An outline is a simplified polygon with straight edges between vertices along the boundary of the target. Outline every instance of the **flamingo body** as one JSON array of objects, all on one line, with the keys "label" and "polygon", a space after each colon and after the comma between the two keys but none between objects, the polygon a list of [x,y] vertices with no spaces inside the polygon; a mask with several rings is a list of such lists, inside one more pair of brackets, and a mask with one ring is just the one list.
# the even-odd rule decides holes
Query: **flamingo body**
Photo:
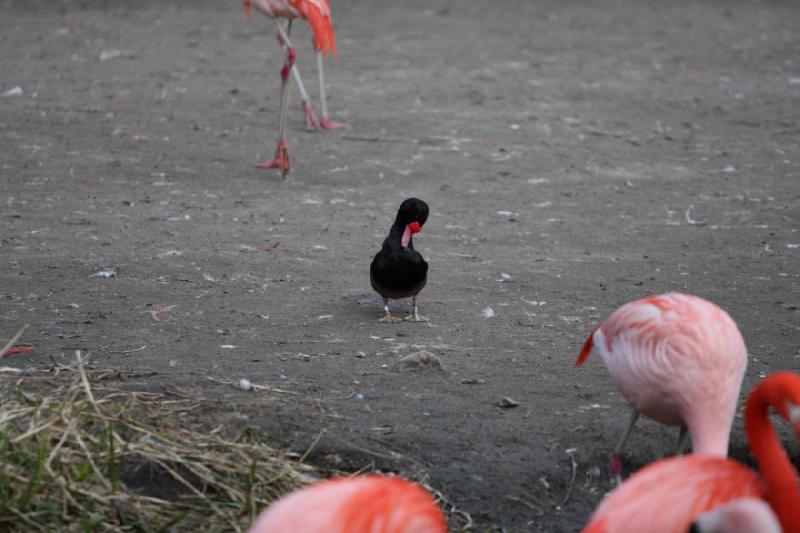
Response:
[{"label": "flamingo body", "polygon": [[301,18],[307,20],[314,34],[315,48],[327,55],[329,51],[335,56],[336,50],[334,33],[331,22],[331,12],[328,0],[245,0],[242,7],[248,15],[251,4],[271,18],[284,18],[288,19]]},{"label": "flamingo body", "polygon": [[696,454],[665,459],[644,467],[607,496],[593,514],[583,533],[626,532],[646,531],[652,533],[685,533],[697,518],[700,526],[708,515],[699,516],[731,502],[739,502],[717,514],[717,519],[727,514],[731,519],[748,504],[742,504],[742,499],[755,498],[766,501],[777,516],[783,532],[800,532],[800,491],[795,470],[782,447],[770,422],[768,411],[771,407],[800,430],[800,423],[793,414],[800,402],[800,375],[787,372],[771,374],[759,383],[748,397],[744,415],[746,432],[750,446],[762,472],[762,477],[737,462],[717,456]]},{"label": "flamingo body", "polygon": [[766,494],[755,472],[736,462],[715,456],[693,454],[665,459],[649,465],[639,471],[608,496],[595,511],[583,533],[640,532],[685,533],[698,515],[730,501],[745,497],[763,498]]},{"label": "flamingo body", "polygon": [[289,494],[268,508],[250,528],[249,533],[283,533],[292,532],[315,533],[443,533],[447,531],[446,520],[430,494],[418,485],[399,478],[375,475],[367,475],[350,478],[334,478],[317,483],[305,489]]},{"label": "flamingo body", "polygon": [[592,332],[576,362],[576,366],[581,366],[593,351],[601,357],[613,381],[634,410],[666,425],[687,427],[691,434],[693,449],[696,453],[726,456],[730,432],[747,360],[746,346],[736,324],[724,310],[701,298],[686,294],[670,293],[644,298],[622,306]]}]

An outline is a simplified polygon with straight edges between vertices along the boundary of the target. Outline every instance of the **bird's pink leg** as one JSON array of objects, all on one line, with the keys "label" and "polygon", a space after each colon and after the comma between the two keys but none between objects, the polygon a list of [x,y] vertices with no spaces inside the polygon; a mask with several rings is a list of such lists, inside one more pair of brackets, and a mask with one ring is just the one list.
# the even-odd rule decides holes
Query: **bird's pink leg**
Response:
[{"label": "bird's pink leg", "polygon": [[[306,126],[308,130],[313,130],[315,131],[320,129],[320,124],[313,109],[310,99],[305,87],[296,64],[290,69],[297,84],[301,97],[303,110],[306,120]],[[291,43],[287,44],[283,43],[285,47],[291,46]]]},{"label": "bird's pink leg", "polygon": [[[290,161],[284,135],[285,131],[286,119],[289,97],[289,75],[295,61],[295,51],[291,46],[287,46],[287,55],[285,63],[281,70],[281,99],[279,119],[279,136],[275,159],[254,165],[258,168],[279,168],[284,179],[290,168]],[[275,19],[279,34],[281,38],[284,42],[289,43],[288,34],[291,29],[291,19],[285,32],[279,20]]]},{"label": "bird's pink leg", "polygon": [[639,413],[635,410],[633,410],[627,427],[616,446],[612,452],[610,458],[610,467],[612,478],[616,485],[620,485],[622,481],[622,469],[621,454],[625,444],[628,439],[639,416]]},{"label": "bird's pink leg", "polygon": [[317,59],[317,64],[319,76],[320,91],[321,109],[321,113],[320,126],[324,129],[341,129],[350,127],[346,124],[341,122],[337,122],[330,119],[328,113],[326,94],[324,78],[324,72],[322,52],[318,49],[316,53]]}]

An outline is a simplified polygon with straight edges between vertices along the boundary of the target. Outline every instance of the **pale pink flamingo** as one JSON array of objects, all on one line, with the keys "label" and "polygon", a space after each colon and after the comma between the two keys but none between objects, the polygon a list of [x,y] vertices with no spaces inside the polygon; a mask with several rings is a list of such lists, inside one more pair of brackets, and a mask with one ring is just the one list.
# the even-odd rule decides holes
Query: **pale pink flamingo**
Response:
[{"label": "pale pink flamingo", "polygon": [[765,499],[778,518],[783,529],[787,533],[800,531],[800,489],[798,485],[797,474],[771,425],[768,413],[770,406],[794,426],[800,439],[800,375],[789,372],[771,374],[754,388],[747,400],[745,408],[745,427],[750,447],[762,473],[762,477],[739,463],[719,456],[693,454],[665,459],[649,465],[637,472],[607,496],[593,514],[583,533],[629,533],[638,532],[661,533],[685,533],[696,518],[727,503],[746,498]]},{"label": "pale pink flamingo", "polygon": [[381,475],[363,475],[349,478],[333,478],[316,483],[304,489],[288,494],[267,508],[251,526],[248,533],[447,533],[447,524],[444,515],[429,492],[418,485],[401,478]]},{"label": "pale pink flamingo", "polygon": [[[288,103],[288,84],[290,71],[294,77],[301,95],[302,103],[307,125],[311,129],[336,129],[347,128],[346,124],[329,119],[324,79],[323,56],[329,53],[336,55],[335,37],[331,23],[329,0],[243,0],[243,10],[248,18],[251,5],[274,20],[277,27],[280,42],[287,51],[287,58],[281,70],[281,100],[279,114],[279,135],[275,158],[267,162],[256,164],[257,168],[279,168],[284,178],[290,167],[290,161],[284,136]],[[289,38],[293,19],[298,17],[307,20],[314,34],[314,47],[316,51],[321,103],[321,120],[317,119],[299,72],[295,64],[296,53]],[[287,24],[285,29],[281,19],[287,19]]]},{"label": "pale pink flamingo", "polygon": [[601,357],[614,383],[633,409],[628,426],[611,454],[611,471],[618,484],[621,479],[621,452],[639,415],[643,414],[663,424],[681,427],[677,453],[684,449],[687,427],[692,439],[692,450],[696,453],[726,457],[730,432],[747,360],[747,351],[742,337],[735,323],[726,312],[714,304],[696,296],[676,293],[646,297],[624,305],[594,329],[582,349],[574,366],[581,366],[593,351]]},{"label": "pale pink flamingo", "polygon": [[743,498],[731,502],[707,512],[696,518],[687,533],[782,533],[779,520],[768,504],[762,500],[751,498]]}]

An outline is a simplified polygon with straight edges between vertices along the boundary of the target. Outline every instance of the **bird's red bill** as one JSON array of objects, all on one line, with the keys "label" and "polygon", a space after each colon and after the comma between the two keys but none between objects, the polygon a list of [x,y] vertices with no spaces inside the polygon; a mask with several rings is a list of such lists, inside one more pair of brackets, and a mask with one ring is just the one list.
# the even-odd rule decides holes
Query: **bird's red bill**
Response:
[{"label": "bird's red bill", "polygon": [[415,221],[411,223],[408,226],[412,234],[415,234],[420,232],[422,228],[421,229],[421,225],[417,222]]}]

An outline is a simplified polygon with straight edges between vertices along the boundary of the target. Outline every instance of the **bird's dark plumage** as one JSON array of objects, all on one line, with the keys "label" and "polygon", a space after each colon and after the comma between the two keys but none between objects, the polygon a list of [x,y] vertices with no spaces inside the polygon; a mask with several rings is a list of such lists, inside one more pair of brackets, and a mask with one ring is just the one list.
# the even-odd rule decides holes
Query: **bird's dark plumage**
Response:
[{"label": "bird's dark plumage", "polygon": [[416,305],[416,296],[426,284],[428,266],[421,254],[413,248],[412,235],[420,230],[427,220],[429,209],[425,202],[416,198],[409,198],[402,203],[387,238],[384,240],[381,251],[376,254],[370,266],[370,278],[373,289],[384,298],[386,314],[384,318],[388,321],[391,317],[388,311],[388,300],[409,297],[414,298],[414,320],[423,320],[418,315]]}]

